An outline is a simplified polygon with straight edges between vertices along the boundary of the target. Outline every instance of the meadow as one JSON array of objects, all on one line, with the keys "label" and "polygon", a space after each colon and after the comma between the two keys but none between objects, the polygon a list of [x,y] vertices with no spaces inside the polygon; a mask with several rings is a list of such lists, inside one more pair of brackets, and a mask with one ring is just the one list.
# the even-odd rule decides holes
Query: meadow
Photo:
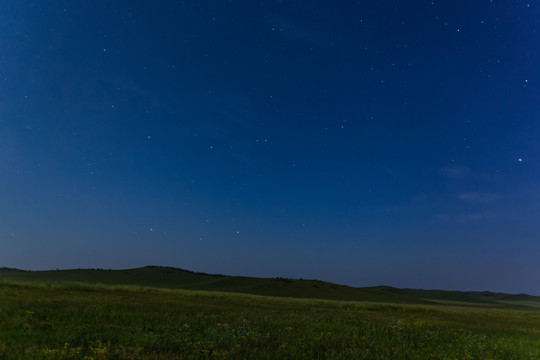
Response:
[{"label": "meadow", "polygon": [[27,282],[0,279],[0,359],[336,359],[439,359],[443,360],[490,359],[540,359],[540,312],[532,308],[504,307],[476,304],[465,305],[417,304],[305,299],[198,290],[162,289],[132,285],[108,285],[70,282],[62,283]]}]

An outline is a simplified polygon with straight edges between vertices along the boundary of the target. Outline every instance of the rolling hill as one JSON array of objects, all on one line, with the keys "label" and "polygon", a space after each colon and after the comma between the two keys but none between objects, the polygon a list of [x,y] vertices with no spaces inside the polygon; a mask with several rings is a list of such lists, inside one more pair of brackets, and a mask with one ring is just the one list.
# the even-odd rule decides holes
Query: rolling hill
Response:
[{"label": "rolling hill", "polygon": [[10,268],[0,268],[0,280],[10,280],[49,283],[80,282],[109,285],[128,285],[148,287],[193,290],[233,292],[268,296],[324,299],[333,300],[364,301],[409,304],[429,304],[474,305],[484,306],[540,308],[540,297],[522,294],[516,295],[487,292],[470,292],[435,290],[403,289],[385,286],[358,288],[316,280],[273,278],[261,278],[200,273],[172,267],[146,266],[147,267],[121,270],[83,269],[36,271],[28,271]]}]

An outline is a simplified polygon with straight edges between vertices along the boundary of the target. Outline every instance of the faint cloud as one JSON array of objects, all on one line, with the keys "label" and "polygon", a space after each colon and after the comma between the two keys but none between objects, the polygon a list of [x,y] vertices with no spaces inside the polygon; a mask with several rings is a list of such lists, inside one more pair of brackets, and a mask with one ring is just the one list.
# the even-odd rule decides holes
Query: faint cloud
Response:
[{"label": "faint cloud", "polygon": [[451,165],[441,169],[441,174],[446,178],[453,181],[464,181],[487,182],[491,182],[495,180],[499,177],[499,174],[491,172],[487,172],[476,169],[472,169],[468,166],[456,165]]},{"label": "faint cloud", "polygon": [[397,180],[398,178],[398,176],[395,171],[391,168],[383,164],[379,164],[379,167],[381,171],[389,177],[393,179],[393,180]]},{"label": "faint cloud", "polygon": [[458,199],[465,201],[480,203],[491,203],[496,201],[500,199],[501,197],[502,196],[496,193],[478,192],[465,192],[463,193],[458,194]]},{"label": "faint cloud", "polygon": [[466,223],[483,221],[487,221],[495,219],[504,219],[508,217],[508,213],[504,211],[498,210],[487,210],[485,211],[469,212],[462,214],[457,215],[455,218],[456,221],[462,223]]},{"label": "faint cloud", "polygon": [[445,223],[464,224],[476,223],[486,221],[491,221],[497,219],[507,219],[510,215],[508,211],[493,209],[495,210],[472,211],[468,211],[461,213],[439,213],[434,215],[434,219],[439,222]]},{"label": "faint cloud", "polygon": [[474,174],[473,173],[470,168],[463,166],[459,166],[455,165],[457,166],[451,166],[443,168],[442,171],[443,175],[451,179],[461,179],[470,177]]},{"label": "faint cloud", "polygon": [[412,203],[417,204],[423,204],[427,203],[430,199],[429,195],[425,193],[414,196],[412,199]]},{"label": "faint cloud", "polygon": [[[420,194],[410,198],[402,203],[389,203],[383,204],[377,207],[377,211],[380,213],[388,213],[409,215],[416,212],[424,210],[430,206],[431,199],[428,194]],[[366,208],[366,211],[372,211],[372,208]]]}]

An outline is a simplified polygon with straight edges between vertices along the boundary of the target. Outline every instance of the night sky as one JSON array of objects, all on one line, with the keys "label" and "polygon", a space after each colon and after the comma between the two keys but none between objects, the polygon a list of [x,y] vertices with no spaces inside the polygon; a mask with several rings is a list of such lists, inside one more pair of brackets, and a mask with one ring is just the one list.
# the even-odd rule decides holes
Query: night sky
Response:
[{"label": "night sky", "polygon": [[540,293],[540,4],[536,0],[360,1],[267,1],[9,0],[0,2],[0,265],[28,269],[85,268],[123,268],[150,265],[167,265],[198,271],[250,276],[315,278],[355,286],[388,285],[405,287]]}]

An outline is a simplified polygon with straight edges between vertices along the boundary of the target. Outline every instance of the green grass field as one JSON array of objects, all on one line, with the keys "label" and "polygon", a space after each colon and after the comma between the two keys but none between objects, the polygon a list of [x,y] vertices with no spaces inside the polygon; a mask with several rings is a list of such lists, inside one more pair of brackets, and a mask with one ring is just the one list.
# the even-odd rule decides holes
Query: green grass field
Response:
[{"label": "green grass field", "polygon": [[[540,313],[535,306],[536,297],[519,296],[515,299],[500,294],[496,303],[493,294],[483,294],[483,301],[466,302],[466,293],[450,293],[446,299],[443,292],[432,293],[440,303],[399,294],[395,303],[383,302],[385,294],[399,289],[386,289],[377,295],[379,302],[308,299],[288,297],[274,297],[218,291],[166,289],[166,279],[162,278],[161,288],[140,286],[134,281],[129,285],[112,285],[123,279],[107,277],[111,283],[95,278],[99,271],[82,270],[77,272],[94,278],[85,283],[74,282],[75,273],[61,273],[62,279],[39,272],[31,272],[25,280],[22,272],[3,270],[0,274],[0,322],[0,359],[453,359],[540,359]],[[161,268],[139,269],[150,281],[153,275],[169,270]],[[316,288],[303,279],[312,288],[338,296],[331,284]],[[235,286],[250,289],[256,286],[237,277]],[[198,282],[196,276],[212,276],[186,272],[181,276],[194,276],[192,285]],[[371,296],[382,289],[371,288],[365,293]],[[270,284],[277,279],[262,279]],[[277,286],[279,295],[286,292]],[[460,306],[443,304],[456,303]]]}]

